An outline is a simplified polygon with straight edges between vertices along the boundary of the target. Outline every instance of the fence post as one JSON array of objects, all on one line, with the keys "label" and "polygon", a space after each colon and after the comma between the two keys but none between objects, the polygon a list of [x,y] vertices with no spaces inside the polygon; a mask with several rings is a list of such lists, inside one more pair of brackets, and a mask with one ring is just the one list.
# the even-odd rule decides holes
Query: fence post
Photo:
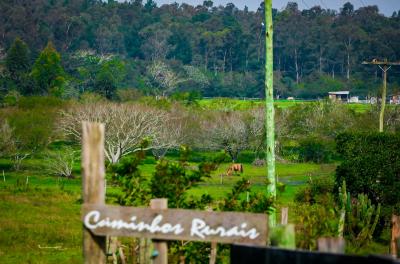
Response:
[{"label": "fence post", "polygon": [[283,207],[281,210],[281,225],[287,225],[288,223],[288,207]]},{"label": "fence post", "polygon": [[322,252],[331,253],[341,253],[341,254],[345,253],[345,240],[342,238],[319,238],[317,242],[318,246],[318,251]]},{"label": "fence post", "polygon": [[397,240],[400,239],[400,217],[395,215],[392,215],[392,226],[391,245],[391,255],[395,258],[397,258],[398,257],[400,253],[398,250],[398,245]]},{"label": "fence post", "polygon": [[[154,248],[158,253],[157,256],[155,256],[153,264],[167,264],[168,262],[168,249],[167,242],[158,240],[153,240]],[[153,199],[150,201],[150,205],[151,209],[167,209],[168,207],[168,200],[166,199]]]},{"label": "fence post", "polygon": [[[104,180],[105,176],[104,159],[104,125],[96,123],[83,122],[82,127],[82,182],[83,202],[89,204],[105,204],[105,199]],[[90,231],[83,227],[83,246],[84,264],[97,264],[106,263],[106,237],[93,235]]]}]

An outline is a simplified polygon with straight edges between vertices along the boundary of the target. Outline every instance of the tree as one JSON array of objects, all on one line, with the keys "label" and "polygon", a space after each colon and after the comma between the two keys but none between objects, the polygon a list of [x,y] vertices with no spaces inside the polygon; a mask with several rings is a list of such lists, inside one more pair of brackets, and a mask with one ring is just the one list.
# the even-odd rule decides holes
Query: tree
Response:
[{"label": "tree", "polygon": [[148,68],[148,73],[152,82],[162,95],[165,96],[169,95],[176,89],[178,84],[185,81],[179,77],[167,64],[162,61],[157,60],[152,63]]},{"label": "tree", "polygon": [[110,100],[115,97],[116,90],[118,85],[122,81],[126,74],[125,67],[124,63],[120,60],[116,58],[112,59],[112,60],[104,62],[100,67],[99,71],[97,73],[96,78],[94,84],[94,90]]},{"label": "tree", "polygon": [[248,147],[248,132],[246,124],[243,114],[239,112],[229,112],[225,113],[221,112],[216,112],[204,118],[201,124],[202,135],[201,140],[198,145],[209,149],[218,150],[224,149],[231,158],[234,163],[236,161],[240,152]]},{"label": "tree", "polygon": [[14,83],[18,91],[24,94],[28,93],[27,88],[28,80],[28,74],[30,67],[29,49],[26,43],[21,40],[20,38],[16,38],[10,49],[8,50],[5,61],[6,68],[9,74],[10,78]]},{"label": "tree", "polygon": [[[105,156],[110,163],[116,163],[124,156],[142,150],[141,143],[147,140],[149,144],[145,150],[158,149],[162,149],[171,147],[172,143],[167,141],[163,141],[158,138],[160,131],[166,131],[162,126],[169,123],[169,117],[167,113],[156,109],[137,104],[96,103],[95,104],[77,105],[63,112],[59,125],[64,134],[76,140],[81,140],[81,127],[83,121],[99,122],[104,123],[106,128],[105,141]],[[177,140],[171,137],[170,140]]]},{"label": "tree", "polygon": [[50,41],[40,54],[38,58],[34,64],[31,74],[35,82],[36,88],[35,86],[34,94],[40,94],[38,95],[48,94],[61,95],[66,75],[63,68],[61,64],[61,56],[56,50],[53,44]]}]

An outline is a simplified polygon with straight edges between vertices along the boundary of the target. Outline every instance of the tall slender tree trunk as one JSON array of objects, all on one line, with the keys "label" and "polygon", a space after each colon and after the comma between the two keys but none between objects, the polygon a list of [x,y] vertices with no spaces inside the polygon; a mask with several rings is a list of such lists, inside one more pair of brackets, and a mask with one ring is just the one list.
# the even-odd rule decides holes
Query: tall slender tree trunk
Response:
[{"label": "tall slender tree trunk", "polygon": [[[266,43],[265,49],[266,53],[265,64],[265,69],[266,73],[265,78],[266,113],[266,140],[267,150],[266,154],[267,158],[267,180],[268,178],[267,194],[275,203],[276,197],[276,189],[275,166],[275,141],[274,110],[273,87],[273,35],[272,12],[272,0],[264,0],[265,7]],[[274,227],[276,224],[276,209],[273,205],[270,209],[269,222],[270,227]]]},{"label": "tall slender tree trunk", "polygon": [[319,59],[319,73],[322,74],[323,68],[323,60],[322,56],[323,52],[321,47],[320,46]]},{"label": "tall slender tree trunk", "polygon": [[208,50],[206,47],[205,54],[205,58],[204,62],[205,60],[204,69],[207,70],[208,66]]},{"label": "tall slender tree trunk", "polygon": [[294,55],[295,62],[296,78],[296,83],[299,84],[300,78],[299,68],[298,61],[298,55],[297,48],[295,48],[294,53],[295,57]]},{"label": "tall slender tree trunk", "polygon": [[348,81],[350,78],[350,54],[348,50],[347,57],[347,72],[346,77]]}]

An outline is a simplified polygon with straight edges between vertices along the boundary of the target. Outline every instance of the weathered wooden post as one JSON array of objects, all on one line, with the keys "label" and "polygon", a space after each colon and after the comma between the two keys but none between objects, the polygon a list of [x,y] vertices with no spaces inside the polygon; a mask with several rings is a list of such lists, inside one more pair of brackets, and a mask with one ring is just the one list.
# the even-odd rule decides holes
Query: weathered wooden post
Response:
[{"label": "weathered wooden post", "polygon": [[[105,200],[104,179],[105,172],[104,163],[104,125],[96,123],[83,122],[82,129],[82,173],[83,191],[82,189],[83,201],[86,204],[91,204],[104,205]],[[106,263],[106,236],[94,236],[87,228],[83,227],[83,247],[84,263],[89,264],[97,264]]]},{"label": "weathered wooden post", "polygon": [[400,217],[395,215],[392,215],[392,225],[391,244],[391,254],[394,258],[398,258],[400,254],[399,249],[398,241],[400,238]]},{"label": "weathered wooden post", "polygon": [[281,210],[281,225],[287,225],[288,223],[288,207],[283,207]]},{"label": "weathered wooden post", "polygon": [[[168,246],[166,241],[154,240],[153,239],[154,248],[158,253],[158,254],[154,259],[154,264],[167,264],[168,262]],[[152,199],[150,202],[150,208],[152,209],[159,210],[159,209],[163,210],[168,208],[168,200],[166,199]]]},{"label": "weathered wooden post", "polygon": [[317,242],[318,246],[318,251],[328,253],[339,253],[344,254],[345,252],[345,241],[343,238],[339,237],[337,238],[319,238]]}]

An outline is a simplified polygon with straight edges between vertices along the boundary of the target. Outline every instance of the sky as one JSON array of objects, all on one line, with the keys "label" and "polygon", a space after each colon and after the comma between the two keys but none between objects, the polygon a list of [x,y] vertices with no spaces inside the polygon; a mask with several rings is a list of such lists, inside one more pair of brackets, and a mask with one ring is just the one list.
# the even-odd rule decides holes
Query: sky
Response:
[{"label": "sky", "polygon": [[[292,0],[293,2],[297,2],[300,9],[304,8],[308,9],[316,5],[318,5],[324,8],[328,8],[338,10],[342,7],[345,2],[351,2],[355,7],[356,10],[360,7],[370,5],[377,5],[381,13],[383,13],[387,16],[391,16],[394,11],[400,11],[400,0]],[[214,6],[221,5],[226,5],[227,3],[231,3],[235,4],[238,8],[243,9],[246,4],[250,10],[256,10],[259,6],[262,0],[213,0]],[[203,0],[155,0],[159,5],[169,3],[173,3],[175,2],[180,3],[184,2],[193,5],[203,4]],[[273,0],[273,7],[280,10],[284,8],[289,0]]]}]

